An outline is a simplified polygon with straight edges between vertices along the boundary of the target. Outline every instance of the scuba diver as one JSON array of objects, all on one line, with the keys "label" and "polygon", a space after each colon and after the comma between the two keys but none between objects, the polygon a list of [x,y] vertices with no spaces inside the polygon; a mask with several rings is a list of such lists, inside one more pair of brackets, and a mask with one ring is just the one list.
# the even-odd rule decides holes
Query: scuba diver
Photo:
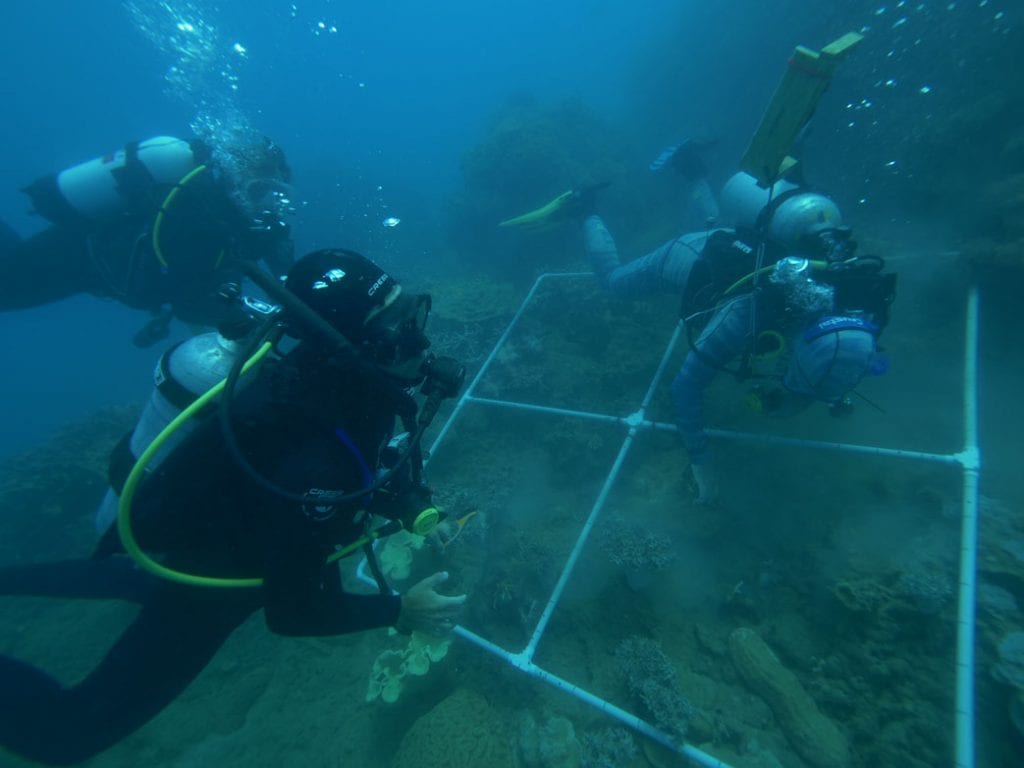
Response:
[{"label": "scuba diver", "polygon": [[229,265],[239,260],[264,261],[273,273],[284,276],[293,260],[293,245],[285,216],[291,211],[290,170],[281,148],[265,138],[231,147],[213,148],[199,141],[160,136],[129,144],[118,151],[38,179],[24,188],[36,212],[51,223],[47,228],[23,240],[6,224],[0,225],[0,311],[35,307],[82,293],[113,299],[130,307],[148,311],[154,316],[134,337],[135,346],[147,347],[167,337],[172,316],[192,325],[217,326],[225,307],[224,294],[237,292],[242,275]]},{"label": "scuba diver", "polygon": [[[747,173],[737,173],[726,183],[721,200],[722,214],[733,226],[683,234],[635,260],[622,265],[616,244],[601,218],[593,213],[592,194],[583,193],[565,198],[567,206],[580,208],[585,252],[602,286],[617,297],[631,299],[666,291],[682,294],[681,311],[691,348],[671,386],[676,423],[689,458],[700,504],[714,502],[718,491],[703,419],[703,391],[720,371],[728,371],[738,378],[759,380],[747,402],[758,411],[780,415],[797,412],[817,400],[828,404],[833,414],[842,415],[852,408],[850,395],[866,375],[883,372],[887,364],[876,343],[888,321],[889,307],[895,295],[895,273],[886,272],[882,258],[856,254],[856,245],[833,199],[819,192],[782,179],[766,189]],[[772,372],[760,373],[766,364]]]},{"label": "scuba diver", "polygon": [[[466,598],[437,593],[447,574],[433,574],[400,596],[391,592],[373,556],[372,541],[401,529],[424,535],[441,519],[422,474],[421,437],[444,399],[456,395],[465,373],[455,359],[434,357],[425,331],[431,296],[405,292],[396,280],[365,257],[348,250],[320,250],[299,259],[289,270],[284,288],[254,267],[242,267],[278,304],[255,314],[246,332],[211,342],[196,336],[173,349],[158,375],[152,403],[163,409],[162,430],[138,455],[129,439],[111,457],[112,492],[119,497],[116,520],[104,519],[100,542],[91,558],[0,569],[0,594],[135,601],[141,609],[96,668],[77,684],[65,687],[44,671],[9,657],[0,657],[0,747],[45,764],[71,764],[107,749],[155,716],[197,677],[235,628],[260,608],[272,633],[296,636],[328,636],[390,626],[404,632],[448,633]],[[343,591],[337,558],[363,550],[381,594],[356,594]],[[154,427],[148,408],[131,436]],[[227,376],[199,396],[196,381],[216,381],[225,369]],[[405,431],[394,435],[396,417]]]}]

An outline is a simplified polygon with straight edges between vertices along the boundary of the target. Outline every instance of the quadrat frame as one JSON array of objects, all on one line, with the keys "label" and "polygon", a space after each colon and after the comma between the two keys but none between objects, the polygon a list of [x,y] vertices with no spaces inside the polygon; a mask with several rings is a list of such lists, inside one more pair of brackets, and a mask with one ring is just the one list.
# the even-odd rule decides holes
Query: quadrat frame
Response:
[{"label": "quadrat frame", "polygon": [[[640,430],[678,431],[674,424],[649,420],[646,413],[676,349],[684,336],[682,320],[675,328],[638,409],[626,417],[475,396],[474,392],[543,284],[549,281],[593,279],[591,272],[545,273],[538,277],[509,324],[462,395],[431,446],[428,454],[433,456],[467,405],[511,409],[620,425],[626,434],[567,560],[524,649],[510,651],[464,627],[456,626],[455,634],[510,664],[516,669],[570,695],[698,765],[710,768],[731,768],[726,763],[692,745],[679,742],[646,721],[539,666],[532,660],[591,532],[616,483]],[[963,440],[960,452],[938,453],[856,444],[811,440],[717,429],[706,430],[713,438],[837,452],[845,452],[959,467],[962,480],[961,534],[959,552],[955,717],[955,768],[975,768],[975,658],[974,654],[981,453],[978,441],[978,345],[979,299],[976,288],[970,290],[967,303],[965,345],[963,357]],[[364,560],[359,569],[360,579],[375,585],[367,573]]]}]

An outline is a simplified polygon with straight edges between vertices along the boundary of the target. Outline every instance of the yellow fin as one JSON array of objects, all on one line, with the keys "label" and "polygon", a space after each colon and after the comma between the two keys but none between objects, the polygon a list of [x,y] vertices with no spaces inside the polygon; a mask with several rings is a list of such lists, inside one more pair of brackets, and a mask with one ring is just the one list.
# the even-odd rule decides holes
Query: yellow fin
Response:
[{"label": "yellow fin", "polygon": [[574,191],[569,189],[541,207],[518,216],[499,222],[500,227],[512,227],[526,229],[545,229],[557,221],[556,215],[565,203],[573,197]]}]

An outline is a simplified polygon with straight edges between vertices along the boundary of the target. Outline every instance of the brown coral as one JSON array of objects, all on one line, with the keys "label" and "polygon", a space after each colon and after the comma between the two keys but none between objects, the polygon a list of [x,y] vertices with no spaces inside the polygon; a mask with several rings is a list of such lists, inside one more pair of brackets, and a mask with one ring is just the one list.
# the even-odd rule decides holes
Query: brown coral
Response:
[{"label": "brown coral", "polygon": [[511,768],[515,765],[512,751],[505,735],[506,731],[497,713],[481,695],[469,689],[458,689],[417,720],[402,739],[391,768],[477,768],[484,765],[490,768]]},{"label": "brown coral", "polygon": [[756,631],[750,628],[739,628],[730,633],[729,648],[733,663],[748,688],[766,701],[778,720],[782,729],[795,750],[807,761],[818,768],[843,768],[851,763],[847,739],[834,723],[821,713],[814,701],[791,671],[786,669]]}]

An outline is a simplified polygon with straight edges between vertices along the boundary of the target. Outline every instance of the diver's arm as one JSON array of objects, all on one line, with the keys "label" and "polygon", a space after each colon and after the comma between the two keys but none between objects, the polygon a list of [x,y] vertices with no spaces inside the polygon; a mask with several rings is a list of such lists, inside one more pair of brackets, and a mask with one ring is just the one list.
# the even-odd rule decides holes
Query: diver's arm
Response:
[{"label": "diver's arm", "polygon": [[709,458],[708,439],[704,428],[703,407],[703,392],[721,368],[743,352],[749,334],[751,301],[749,296],[741,296],[725,305],[718,310],[695,344],[696,349],[689,352],[671,387],[671,392],[678,428],[685,447],[693,464],[698,465],[706,463]]},{"label": "diver's arm", "polygon": [[281,519],[271,532],[268,542],[262,591],[266,624],[276,634],[292,636],[330,636],[395,625],[402,607],[400,597],[393,595],[364,595],[347,593],[341,587],[337,566],[324,563],[329,552],[318,540],[316,528],[319,524],[309,519],[299,510],[278,513],[282,515],[295,515],[295,520]]}]

